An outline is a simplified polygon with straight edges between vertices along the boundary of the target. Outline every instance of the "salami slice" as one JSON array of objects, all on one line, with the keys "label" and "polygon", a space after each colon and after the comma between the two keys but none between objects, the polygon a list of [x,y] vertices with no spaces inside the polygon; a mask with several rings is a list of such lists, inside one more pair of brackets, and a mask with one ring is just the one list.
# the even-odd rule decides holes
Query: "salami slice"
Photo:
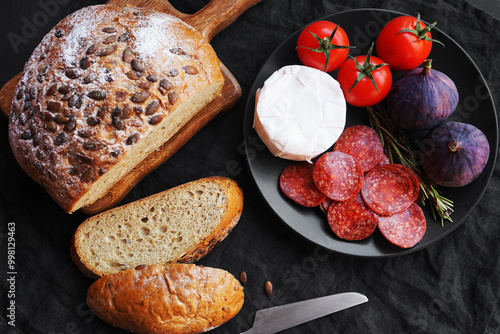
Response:
[{"label": "salami slice", "polygon": [[312,175],[314,166],[312,163],[304,162],[297,162],[286,167],[282,172],[280,176],[280,187],[283,193],[289,198],[295,202],[306,207],[315,207],[324,201],[326,197],[322,192],[318,190],[313,180]]},{"label": "salami slice", "polygon": [[410,179],[412,183],[412,187],[413,191],[412,200],[414,202],[419,198],[420,188],[420,183],[418,178],[416,174],[410,169],[409,168],[399,164],[393,164],[393,166],[402,170]]},{"label": "salami slice", "polygon": [[382,215],[392,215],[405,210],[414,202],[414,185],[410,177],[401,169],[392,164],[375,167],[366,174],[361,193],[362,197],[368,206],[376,213]]},{"label": "salami slice", "polygon": [[424,236],[426,229],[426,222],[424,214],[421,208],[414,202],[409,208],[402,212],[391,216],[383,217],[379,217],[378,228],[387,240],[396,245],[403,248],[410,248],[416,245]]},{"label": "salami slice", "polygon": [[349,199],[359,192],[363,184],[363,174],[361,169],[352,156],[342,152],[326,152],[315,162],[313,173],[313,179],[318,189],[331,199],[337,201],[344,201]]},{"label": "salami slice", "polygon": [[384,155],[383,150],[383,146],[380,138],[374,129],[364,125],[356,125],[346,128],[336,142],[334,147],[334,151],[346,153],[354,157],[354,158],[361,168],[364,173],[376,166],[382,159]]},{"label": "salami slice", "polygon": [[339,202],[334,201],[331,199],[327,197],[326,197],[324,201],[319,205],[320,209],[324,212],[323,213],[327,214],[328,210],[331,205],[334,205]]},{"label": "salami slice", "polygon": [[377,165],[377,166],[381,166],[384,165],[389,164],[391,163],[389,157],[384,153],[381,160]]},{"label": "salami slice", "polygon": [[335,205],[331,205],[328,211],[327,218],[331,229],[338,237],[347,240],[361,240],[370,236],[376,228],[379,222],[379,218],[364,202],[359,193],[357,193],[354,197],[347,201],[339,202]]}]

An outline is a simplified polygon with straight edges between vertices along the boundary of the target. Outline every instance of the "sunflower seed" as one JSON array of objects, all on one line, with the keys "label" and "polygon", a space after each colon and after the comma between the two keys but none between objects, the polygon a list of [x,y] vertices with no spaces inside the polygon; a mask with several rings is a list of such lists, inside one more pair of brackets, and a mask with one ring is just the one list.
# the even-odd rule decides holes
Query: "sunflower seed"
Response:
[{"label": "sunflower seed", "polygon": [[80,73],[75,69],[69,69],[65,71],[65,75],[70,79],[77,79],[80,75]]},{"label": "sunflower seed", "polygon": [[106,37],[103,42],[105,44],[109,44],[113,43],[117,40],[117,36],[116,35],[112,35],[107,37]]},{"label": "sunflower seed", "polygon": [[265,293],[270,296],[272,294],[273,288],[272,283],[270,281],[266,281],[264,288],[265,289]]},{"label": "sunflower seed", "polygon": [[240,274],[240,280],[242,284],[245,284],[247,281],[247,275],[245,271],[242,271]]},{"label": "sunflower seed", "polygon": [[117,32],[116,28],[112,27],[106,27],[102,29],[102,32],[107,33],[115,33]]},{"label": "sunflower seed", "polygon": [[117,90],[115,94],[115,98],[117,102],[121,102],[124,101],[128,94],[126,94],[128,93],[122,90]]},{"label": "sunflower seed", "polygon": [[141,92],[137,92],[131,97],[131,101],[137,103],[143,103],[149,97],[149,93],[145,91],[139,91]]},{"label": "sunflower seed", "polygon": [[176,91],[170,91],[168,94],[168,99],[170,104],[173,105],[176,103],[178,97]]},{"label": "sunflower seed", "polygon": [[139,132],[138,134],[137,132],[132,134],[127,138],[126,143],[128,145],[132,145],[136,143],[138,141],[139,137]]},{"label": "sunflower seed", "polygon": [[92,182],[94,179],[94,173],[91,169],[87,168],[85,168],[81,173],[80,177],[82,180],[83,181],[87,183]]},{"label": "sunflower seed", "polygon": [[96,78],[97,77],[95,73],[90,73],[84,77],[82,81],[84,85],[85,84],[88,84],[94,81]]},{"label": "sunflower seed", "polygon": [[94,100],[101,101],[106,99],[107,97],[107,92],[103,90],[94,90],[88,93],[89,98],[93,99]]},{"label": "sunflower seed", "polygon": [[198,70],[197,68],[193,66],[187,65],[182,68],[186,74],[190,75],[194,75],[198,74]]},{"label": "sunflower seed", "polygon": [[126,32],[122,34],[117,38],[118,43],[119,42],[124,42],[128,40],[129,38],[129,34],[130,33]]},{"label": "sunflower seed", "polygon": [[66,141],[66,134],[65,132],[61,132],[56,136],[54,140],[54,144],[57,146],[59,146],[63,145]]},{"label": "sunflower seed", "polygon": [[57,113],[61,108],[61,103],[59,102],[52,101],[48,101],[47,104],[47,110],[51,111],[53,113]]},{"label": "sunflower seed", "polygon": [[86,50],[86,54],[88,55],[92,54],[96,52],[98,48],[98,44],[94,44],[92,45]]},{"label": "sunflower seed", "polygon": [[90,61],[87,56],[83,56],[85,57],[81,58],[80,63],[80,68],[84,69],[84,70],[90,67]]},{"label": "sunflower seed", "polygon": [[71,92],[72,88],[68,85],[64,85],[60,87],[59,86],[58,92],[62,94],[69,94],[67,93]]},{"label": "sunflower seed", "polygon": [[57,90],[57,84],[54,84],[50,86],[46,93],[47,97],[48,96],[54,95]]},{"label": "sunflower seed", "polygon": [[173,68],[175,69],[171,69],[169,72],[169,76],[171,77],[174,77],[178,75],[178,73],[179,73],[177,69]]},{"label": "sunflower seed", "polygon": [[122,56],[122,60],[125,62],[130,63],[134,58],[133,52],[131,47],[127,47],[123,52]]},{"label": "sunflower seed", "polygon": [[141,78],[142,77],[142,73],[141,72],[133,71],[128,71],[126,74],[127,77],[131,80],[137,80]]},{"label": "sunflower seed", "polygon": [[143,63],[136,59],[133,59],[131,62],[131,66],[135,71],[142,72],[144,71],[144,67]]},{"label": "sunflower seed", "polygon": [[112,44],[114,45],[109,45],[100,52],[99,51],[99,56],[107,56],[113,53],[117,48],[117,44]]},{"label": "sunflower seed", "polygon": [[164,116],[165,115],[159,114],[152,116],[148,121],[149,124],[152,125],[156,125],[161,122]]},{"label": "sunflower seed", "polygon": [[155,100],[148,104],[147,108],[146,106],[145,114],[148,115],[152,115],[152,114],[156,113],[160,106],[160,102],[157,100]]},{"label": "sunflower seed", "polygon": [[184,55],[185,53],[186,52],[181,49],[182,48],[177,47],[175,48],[171,48],[169,51],[172,53],[176,55]]},{"label": "sunflower seed", "polygon": [[158,79],[156,75],[152,74],[148,74],[148,77],[147,75],[146,79],[151,82],[155,82],[159,80]]}]

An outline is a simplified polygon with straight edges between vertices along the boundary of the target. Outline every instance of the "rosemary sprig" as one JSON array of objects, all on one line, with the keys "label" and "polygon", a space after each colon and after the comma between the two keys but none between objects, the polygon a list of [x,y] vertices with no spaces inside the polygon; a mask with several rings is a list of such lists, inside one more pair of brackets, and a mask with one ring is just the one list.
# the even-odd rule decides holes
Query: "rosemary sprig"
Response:
[{"label": "rosemary sprig", "polygon": [[452,221],[450,216],[453,211],[453,201],[443,196],[435,184],[426,177],[421,171],[418,166],[416,156],[412,150],[406,135],[387,115],[386,110],[380,105],[376,105],[377,111],[372,107],[367,107],[367,111],[370,121],[370,125],[378,134],[386,150],[391,163],[398,163],[411,169],[418,177],[420,188],[419,200],[425,206],[428,201],[433,218],[441,221],[441,225],[444,225],[444,220]]}]

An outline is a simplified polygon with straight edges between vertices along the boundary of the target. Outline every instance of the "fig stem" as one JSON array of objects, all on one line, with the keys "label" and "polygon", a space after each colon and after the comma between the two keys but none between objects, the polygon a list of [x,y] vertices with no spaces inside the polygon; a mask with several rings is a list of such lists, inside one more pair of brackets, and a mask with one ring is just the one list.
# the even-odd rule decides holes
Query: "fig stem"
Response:
[{"label": "fig stem", "polygon": [[432,59],[426,59],[423,64],[422,75],[426,76],[430,75],[432,67]]},{"label": "fig stem", "polygon": [[456,152],[458,149],[458,144],[456,142],[452,142],[448,144],[448,147],[451,152]]}]

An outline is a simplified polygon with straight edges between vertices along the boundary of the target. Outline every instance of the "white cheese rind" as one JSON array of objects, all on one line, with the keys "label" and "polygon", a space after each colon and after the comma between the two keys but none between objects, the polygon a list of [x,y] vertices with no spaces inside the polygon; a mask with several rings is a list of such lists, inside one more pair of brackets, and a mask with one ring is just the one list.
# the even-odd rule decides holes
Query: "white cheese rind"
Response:
[{"label": "white cheese rind", "polygon": [[257,92],[253,126],[261,139],[274,156],[286,159],[300,161],[309,161],[329,149],[336,141],[344,129],[346,118],[346,102],[342,91],[338,82],[328,74],[319,70],[301,65],[290,65],[281,68],[272,74],[265,82],[263,87]]}]

